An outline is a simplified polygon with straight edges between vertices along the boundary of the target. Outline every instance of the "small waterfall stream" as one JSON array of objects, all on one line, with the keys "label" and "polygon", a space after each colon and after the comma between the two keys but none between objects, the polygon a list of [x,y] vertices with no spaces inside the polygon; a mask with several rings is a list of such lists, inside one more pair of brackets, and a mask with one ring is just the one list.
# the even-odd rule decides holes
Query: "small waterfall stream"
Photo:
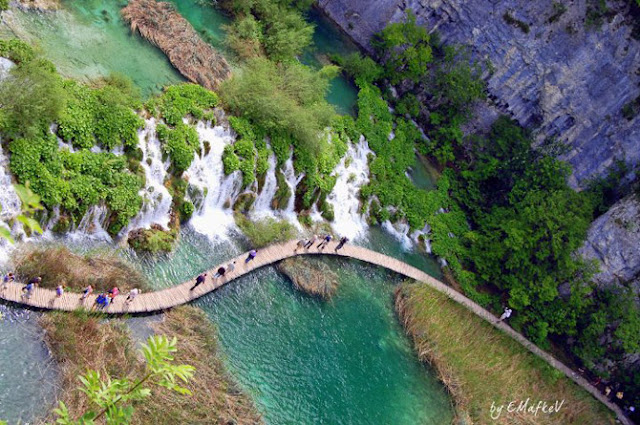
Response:
[{"label": "small waterfall stream", "polygon": [[368,156],[371,152],[365,139],[362,136],[358,144],[350,144],[346,154],[341,160],[334,172],[337,176],[337,180],[332,192],[328,195],[327,200],[332,206],[334,210],[334,220],[330,225],[339,236],[345,236],[352,240],[365,237],[368,229],[366,218],[360,211],[360,188],[369,181]]},{"label": "small waterfall stream", "polygon": [[271,154],[268,159],[269,167],[266,173],[265,180],[261,191],[253,205],[252,217],[257,219],[265,217],[270,217],[274,216],[274,212],[271,207],[271,203],[276,193],[277,189],[276,166],[276,158],[274,154]]},{"label": "small waterfall stream", "polygon": [[153,117],[145,121],[145,127],[138,133],[139,141],[139,147],[143,153],[143,157],[140,164],[145,172],[146,182],[145,187],[139,192],[143,199],[143,206],[140,212],[132,221],[124,233],[125,235],[130,229],[141,228],[148,228],[153,224],[158,224],[167,229],[170,219],[170,213],[172,201],[171,195],[164,184],[170,163],[168,159],[165,161],[162,160],[162,148],[156,134],[156,121]]},{"label": "small waterfall stream", "polygon": [[[23,233],[20,222],[11,223],[11,220],[15,218],[21,211],[21,201],[16,193],[12,183],[12,177],[9,171],[9,162],[0,146],[0,205],[1,209],[0,214],[0,226],[10,229],[14,237],[18,234]],[[0,264],[5,263],[8,259],[9,254],[13,247],[7,240],[0,238]]]},{"label": "small waterfall stream", "polygon": [[[225,177],[222,159],[222,154],[225,146],[233,142],[234,138],[231,131],[220,126],[212,127],[203,123],[199,122],[197,128],[201,146],[201,155],[197,155],[185,174],[189,184],[201,190],[205,195],[201,206],[193,216],[190,222],[192,227],[199,233],[206,234],[210,239],[228,240],[229,230],[236,228],[233,216],[232,205],[242,189],[242,177],[240,171],[236,171]],[[205,152],[205,141],[210,145],[209,153]]]}]

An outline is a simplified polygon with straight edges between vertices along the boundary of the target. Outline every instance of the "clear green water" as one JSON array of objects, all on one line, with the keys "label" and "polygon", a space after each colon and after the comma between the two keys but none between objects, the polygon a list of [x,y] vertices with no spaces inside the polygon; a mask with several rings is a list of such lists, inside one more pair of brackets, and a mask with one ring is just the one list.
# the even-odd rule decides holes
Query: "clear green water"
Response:
[{"label": "clear green water", "polygon": [[3,316],[0,320],[0,419],[6,420],[10,424],[26,424],[35,417],[45,415],[55,399],[55,390],[58,382],[56,369],[49,356],[47,348],[43,340],[43,331],[37,323],[38,314],[18,309],[5,309],[5,305],[0,305],[0,310]]},{"label": "clear green water", "polygon": [[137,35],[133,35],[120,17],[120,10],[124,3],[113,0],[63,0],[63,10],[49,13],[24,12],[13,8],[9,14],[3,14],[3,22],[0,26],[0,33],[3,37],[16,36],[41,47],[45,56],[52,61],[63,75],[80,80],[87,80],[117,72],[127,75],[142,89],[144,96],[156,92],[166,85],[184,81],[183,77],[174,69],[161,51],[148,43]]},{"label": "clear green water", "polygon": [[[452,415],[448,396],[431,371],[418,362],[394,314],[392,299],[393,288],[400,277],[376,267],[350,260],[326,258],[340,275],[340,287],[335,297],[325,302],[296,291],[288,281],[271,267],[264,268],[200,299],[196,304],[207,312],[219,330],[225,360],[233,375],[254,399],[269,424],[306,424],[329,423],[372,424],[449,424]],[[232,242],[211,246],[207,239],[186,229],[176,252],[170,257],[142,260],[144,268],[157,287],[164,287],[189,278],[246,249],[243,243]],[[438,268],[433,261],[417,253],[402,251],[392,237],[377,229],[372,230],[368,246],[401,259],[437,276]]]}]

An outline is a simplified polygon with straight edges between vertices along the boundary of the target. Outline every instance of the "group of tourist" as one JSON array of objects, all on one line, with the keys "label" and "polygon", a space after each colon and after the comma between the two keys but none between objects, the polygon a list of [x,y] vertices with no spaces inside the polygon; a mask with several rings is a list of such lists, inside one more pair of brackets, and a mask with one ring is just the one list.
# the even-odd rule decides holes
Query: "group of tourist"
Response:
[{"label": "group of tourist", "polygon": [[[94,308],[106,309],[109,305],[113,303],[115,299],[120,293],[118,286],[114,286],[111,290],[99,294],[96,298],[94,304]],[[126,304],[130,303],[139,295],[141,291],[137,288],[132,288],[129,292],[125,301]],[[92,285],[88,285],[83,291],[81,298],[83,300],[87,298],[93,291]]]},{"label": "group of tourist", "polygon": [[[311,238],[307,239],[303,239],[299,240],[294,251],[296,252],[300,249],[304,249],[308,250],[320,239],[320,243],[317,245],[317,249],[321,251],[330,243],[333,237],[329,234],[327,234],[321,238],[317,235],[314,234]],[[337,252],[350,240],[346,237],[342,237],[334,249],[335,252]]]},{"label": "group of tourist", "polygon": [[[223,277],[225,274],[233,272],[235,269],[236,262],[235,260],[224,266],[220,266],[216,272],[213,276],[213,280]],[[206,279],[207,273],[202,273],[196,277],[195,283],[190,289],[190,291],[194,290],[195,288],[204,283],[205,283]],[[246,261],[247,262],[253,259],[257,254],[257,250],[251,250],[248,257]]]}]

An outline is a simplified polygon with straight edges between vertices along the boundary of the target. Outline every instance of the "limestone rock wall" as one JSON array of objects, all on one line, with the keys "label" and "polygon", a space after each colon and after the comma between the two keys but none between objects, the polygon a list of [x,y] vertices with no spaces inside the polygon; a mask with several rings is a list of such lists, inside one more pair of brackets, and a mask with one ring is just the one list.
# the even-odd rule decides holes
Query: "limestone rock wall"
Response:
[{"label": "limestone rock wall", "polygon": [[[640,43],[630,37],[631,28],[624,23],[622,15],[618,14],[599,28],[585,29],[586,0],[560,1],[567,9],[558,18],[550,19],[557,11],[552,0],[367,0],[319,0],[318,5],[364,49],[370,49],[369,39],[387,23],[401,20],[409,7],[416,13],[418,22],[431,30],[436,28],[445,42],[470,45],[475,58],[490,65],[487,80],[491,103],[501,112],[509,114],[524,126],[535,130],[538,142],[553,138],[567,145],[568,152],[561,157],[572,165],[574,170],[570,183],[575,187],[584,186],[588,179],[603,174],[616,159],[623,159],[634,166],[640,163],[640,123],[637,117],[629,121],[621,115],[623,106],[640,95]],[[505,13],[529,26],[529,32],[505,21]],[[486,110],[489,105],[479,106]]]},{"label": "limestone rock wall", "polygon": [[640,294],[640,200],[637,195],[631,195],[616,203],[608,212],[601,216],[591,225],[585,245],[581,248],[580,252],[585,258],[597,260],[600,266],[600,271],[594,279],[597,284],[605,286],[616,285],[630,286],[636,295]]}]

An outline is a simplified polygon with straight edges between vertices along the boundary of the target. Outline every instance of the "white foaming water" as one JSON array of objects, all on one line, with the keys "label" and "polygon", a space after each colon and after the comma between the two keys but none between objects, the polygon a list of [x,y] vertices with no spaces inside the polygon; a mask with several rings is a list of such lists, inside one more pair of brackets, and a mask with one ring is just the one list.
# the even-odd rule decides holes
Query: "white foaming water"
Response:
[{"label": "white foaming water", "polygon": [[260,219],[261,218],[274,216],[274,212],[271,207],[271,203],[277,190],[276,167],[276,158],[274,154],[271,154],[268,160],[269,162],[269,167],[266,173],[265,179],[262,190],[256,199],[253,205],[253,210],[251,214],[252,218]]},{"label": "white foaming water", "polygon": [[431,246],[431,241],[427,236],[431,230],[430,224],[425,224],[422,230],[416,230],[410,233],[410,226],[405,222],[392,223],[388,220],[383,222],[381,227],[395,238],[402,246],[406,251],[410,251],[420,244],[420,236],[423,236],[424,242],[424,249],[430,255],[432,251]]},{"label": "white foaming water", "polygon": [[167,229],[170,219],[170,213],[172,201],[171,195],[164,184],[170,163],[169,160],[163,162],[161,144],[157,137],[156,130],[156,120],[153,118],[146,120],[145,127],[138,133],[139,141],[138,147],[140,148],[143,154],[142,160],[140,164],[144,170],[146,179],[145,187],[139,193],[143,199],[143,205],[141,211],[131,222],[127,229],[122,233],[126,234],[129,230],[139,228],[148,228],[153,224],[158,224]]},{"label": "white foaming water", "polygon": [[289,187],[291,194],[286,208],[281,213],[282,217],[296,226],[299,230],[303,230],[301,225],[298,220],[295,210],[295,195],[297,186],[304,177],[304,172],[297,176],[295,174],[295,170],[293,164],[293,152],[285,163],[283,171],[286,183]]},{"label": "white foaming water", "polygon": [[[1,208],[0,215],[0,227],[9,228],[14,236],[18,233],[22,233],[22,226],[17,222],[11,227],[8,222],[17,216],[21,211],[21,202],[15,191],[12,181],[11,175],[8,169],[8,160],[0,146],[0,204]],[[13,245],[3,238],[0,238],[0,264],[5,264],[11,251],[13,250]]]},{"label": "white foaming water", "polygon": [[111,242],[112,238],[106,230],[106,226],[109,215],[109,209],[104,205],[97,205],[89,208],[75,229],[68,234],[68,238],[75,242],[87,239],[92,240],[98,240]]},{"label": "white foaming water", "polygon": [[[228,240],[230,229],[237,229],[233,216],[232,206],[242,188],[242,177],[240,171],[236,171],[225,177],[222,159],[222,154],[225,146],[233,142],[234,138],[229,131],[220,126],[212,127],[199,122],[196,128],[200,139],[202,155],[196,157],[184,175],[190,184],[207,192],[202,206],[192,217],[190,224],[197,232],[207,235],[211,240]],[[205,155],[204,141],[210,143],[210,151]]]},{"label": "white foaming water", "polygon": [[334,207],[334,220],[331,224],[332,228],[338,235],[347,237],[351,240],[360,239],[366,237],[368,227],[365,217],[360,213],[361,205],[359,193],[362,186],[369,182],[368,154],[372,153],[365,139],[362,136],[357,144],[350,144],[346,154],[341,160],[334,172],[337,176],[336,183],[332,191],[327,197],[327,201]]}]

